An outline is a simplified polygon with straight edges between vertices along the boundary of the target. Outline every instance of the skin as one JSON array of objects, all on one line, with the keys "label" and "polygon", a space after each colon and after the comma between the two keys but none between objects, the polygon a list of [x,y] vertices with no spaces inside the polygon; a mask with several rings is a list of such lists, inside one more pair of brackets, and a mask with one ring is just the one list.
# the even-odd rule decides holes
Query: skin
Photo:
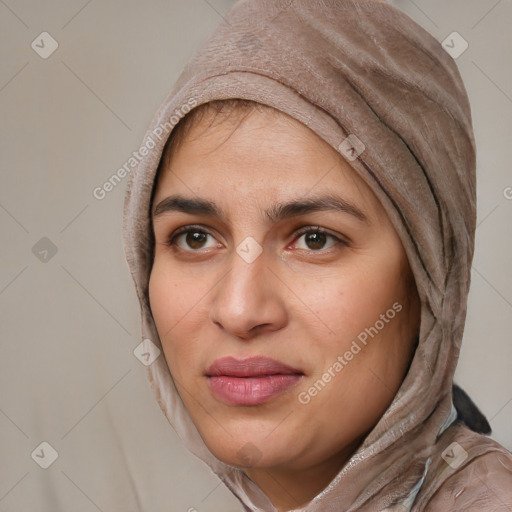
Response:
[{"label": "skin", "polygon": [[[282,512],[306,504],[332,480],[387,409],[405,376],[414,351],[419,328],[420,303],[415,287],[409,287],[410,268],[401,242],[378,198],[342,157],[306,126],[280,112],[253,111],[242,120],[222,119],[211,129],[209,115],[191,128],[159,177],[152,207],[171,194],[211,200],[227,214],[222,218],[172,211],[154,217],[155,255],[149,285],[150,304],[167,363],[189,414],[210,451],[222,461],[242,468]],[[301,370],[304,375],[296,385],[264,404],[253,406],[226,405],[211,394],[204,370],[220,356],[248,357],[262,354]],[[340,211],[316,211],[270,223],[262,212],[276,203],[319,196],[334,192],[364,211],[369,224]],[[298,394],[309,389],[365,329],[374,324],[396,301],[403,307],[337,374],[305,405],[298,400]],[[245,262],[235,250],[248,235],[254,238],[264,250],[252,263]],[[197,228],[178,236],[170,246],[168,240],[179,227],[194,224],[207,234],[198,240],[192,237]],[[325,228],[329,236],[296,235],[299,228]]]}]

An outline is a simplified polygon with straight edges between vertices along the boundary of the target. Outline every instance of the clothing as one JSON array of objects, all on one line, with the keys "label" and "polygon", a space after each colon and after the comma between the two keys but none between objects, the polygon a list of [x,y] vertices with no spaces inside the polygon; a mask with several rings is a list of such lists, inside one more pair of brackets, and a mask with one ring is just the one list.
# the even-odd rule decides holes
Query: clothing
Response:
[{"label": "clothing", "polygon": [[[344,156],[380,199],[405,248],[421,300],[421,320],[418,346],[407,375],[389,408],[328,486],[300,511],[365,511],[512,510],[512,454],[501,445],[457,422],[452,400],[452,383],[462,341],[470,283],[476,220],[476,158],[469,101],[455,62],[432,36],[395,7],[378,0],[247,0],[237,3],[188,64],[146,131],[144,146],[149,149],[131,175],[124,204],[124,240],[126,255],[141,306],[143,338],[161,346],[148,301],[148,282],[152,261],[152,236],[149,203],[158,163],[171,130],[193,107],[216,99],[245,98],[272,106],[302,122]],[[245,511],[276,511],[272,503],[242,470],[223,463],[210,453],[189,416],[174,385],[164,357],[147,366],[147,376],[160,407],[189,450],[206,463],[243,504]]]}]

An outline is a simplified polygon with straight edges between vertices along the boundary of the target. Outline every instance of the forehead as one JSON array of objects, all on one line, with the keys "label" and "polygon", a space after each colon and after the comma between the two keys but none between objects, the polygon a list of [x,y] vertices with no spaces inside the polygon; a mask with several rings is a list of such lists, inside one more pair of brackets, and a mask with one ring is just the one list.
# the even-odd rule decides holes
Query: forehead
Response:
[{"label": "forehead", "polygon": [[179,145],[169,145],[162,159],[154,201],[175,192],[206,195],[222,200],[233,199],[233,194],[251,200],[303,198],[328,192],[335,193],[363,206],[369,215],[381,220],[383,209],[380,202],[370,188],[344,158],[333,148],[306,126],[290,116],[270,107],[263,109],[245,109],[219,113],[208,111],[188,125],[186,131],[179,139]]}]

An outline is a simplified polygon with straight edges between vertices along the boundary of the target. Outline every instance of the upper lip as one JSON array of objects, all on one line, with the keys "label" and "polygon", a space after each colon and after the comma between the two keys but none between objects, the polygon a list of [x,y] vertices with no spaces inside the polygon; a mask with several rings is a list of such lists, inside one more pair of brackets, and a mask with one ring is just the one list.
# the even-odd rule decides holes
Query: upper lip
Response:
[{"label": "upper lip", "polygon": [[216,360],[207,368],[205,372],[207,376],[218,376],[249,377],[268,376],[266,375],[298,374],[303,375],[303,372],[281,362],[267,357],[260,356],[248,357],[250,358],[239,359],[232,357],[224,357]]}]

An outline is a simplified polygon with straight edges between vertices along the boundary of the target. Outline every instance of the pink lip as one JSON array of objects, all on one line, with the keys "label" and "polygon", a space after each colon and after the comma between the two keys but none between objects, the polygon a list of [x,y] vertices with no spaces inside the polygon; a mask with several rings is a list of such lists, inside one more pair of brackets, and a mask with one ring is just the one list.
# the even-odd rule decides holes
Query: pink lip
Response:
[{"label": "pink lip", "polygon": [[300,370],[293,368],[278,361],[265,357],[258,356],[240,360],[232,357],[227,357],[216,360],[205,372],[212,393],[223,402],[233,405],[258,405],[268,401],[297,383],[305,375]]}]

